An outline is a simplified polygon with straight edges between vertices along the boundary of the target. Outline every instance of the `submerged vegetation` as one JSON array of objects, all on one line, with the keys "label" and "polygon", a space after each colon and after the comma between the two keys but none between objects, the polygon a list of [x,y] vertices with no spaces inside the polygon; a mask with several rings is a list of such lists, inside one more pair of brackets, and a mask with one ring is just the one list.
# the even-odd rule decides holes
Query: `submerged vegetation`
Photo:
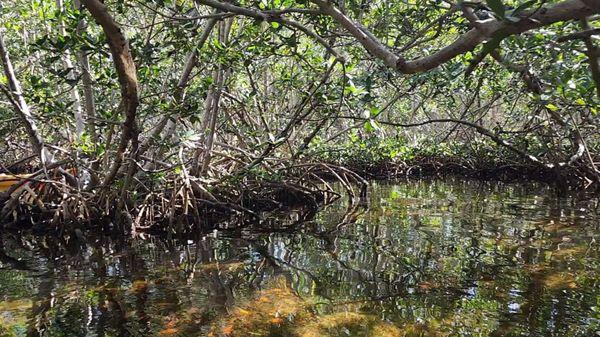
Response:
[{"label": "submerged vegetation", "polygon": [[135,237],[94,232],[68,233],[56,238],[22,233],[2,232],[0,252],[0,336],[111,336],[252,337],[491,337],[510,336],[591,337],[600,329],[600,260],[598,199],[559,198],[545,185],[440,179],[396,184],[373,182],[368,200],[372,207],[358,206],[349,209],[343,199],[329,205],[312,220],[299,221],[293,214],[282,216],[276,226],[254,226],[239,230],[221,231],[178,238],[140,234]]},{"label": "submerged vegetation", "polygon": [[240,222],[260,218],[263,211],[285,210],[301,206],[312,210],[340,196],[327,183],[336,180],[354,197],[364,197],[364,177],[452,172],[492,178],[517,176],[550,181],[562,189],[598,189],[600,182],[599,102],[600,79],[598,38],[600,6],[597,0],[507,1],[357,1],[99,0],[6,0],[0,6],[0,49],[3,71],[0,87],[4,98],[0,102],[1,223],[7,228],[56,228],[72,223],[117,227],[127,231],[155,229],[181,233],[235,216]]}]

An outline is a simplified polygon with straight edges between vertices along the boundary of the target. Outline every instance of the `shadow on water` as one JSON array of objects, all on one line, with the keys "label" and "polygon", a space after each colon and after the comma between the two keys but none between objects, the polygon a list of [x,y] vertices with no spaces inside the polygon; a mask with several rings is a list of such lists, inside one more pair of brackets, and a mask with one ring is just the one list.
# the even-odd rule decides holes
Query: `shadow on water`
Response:
[{"label": "shadow on water", "polygon": [[371,336],[595,336],[600,330],[600,272],[598,199],[556,198],[547,187],[447,180],[373,184],[367,205],[349,205],[342,200],[326,208],[311,220],[295,213],[263,226],[215,232],[184,240],[142,235],[132,239],[115,238],[89,233],[57,238],[3,234],[0,247],[0,336],[284,336],[288,337]]}]

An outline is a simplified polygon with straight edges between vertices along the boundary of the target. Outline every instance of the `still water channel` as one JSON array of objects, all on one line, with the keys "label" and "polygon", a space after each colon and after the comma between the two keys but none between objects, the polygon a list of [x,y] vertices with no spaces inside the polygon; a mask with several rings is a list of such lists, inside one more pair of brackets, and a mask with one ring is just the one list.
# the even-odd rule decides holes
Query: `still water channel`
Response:
[{"label": "still water channel", "polygon": [[126,240],[81,233],[63,240],[3,233],[0,254],[0,336],[252,336],[287,337],[368,336],[373,337],[428,336],[600,336],[600,228],[598,199],[581,197],[556,197],[550,188],[533,184],[512,184],[451,180],[372,184],[368,208],[360,205],[349,206],[345,199],[328,206],[311,221],[296,221],[296,214],[277,221],[275,228],[251,227],[234,231],[218,231],[185,240],[143,236]]}]

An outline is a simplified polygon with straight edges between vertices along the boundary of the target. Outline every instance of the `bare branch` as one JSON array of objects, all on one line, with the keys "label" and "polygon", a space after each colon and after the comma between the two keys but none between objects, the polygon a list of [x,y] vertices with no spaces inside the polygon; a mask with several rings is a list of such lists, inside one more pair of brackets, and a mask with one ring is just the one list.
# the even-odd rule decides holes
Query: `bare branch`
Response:
[{"label": "bare branch", "polygon": [[560,37],[555,41],[560,42],[565,42],[570,40],[583,39],[589,38],[592,36],[596,35],[600,35],[600,28],[597,28],[593,29],[589,29],[570,34]]}]

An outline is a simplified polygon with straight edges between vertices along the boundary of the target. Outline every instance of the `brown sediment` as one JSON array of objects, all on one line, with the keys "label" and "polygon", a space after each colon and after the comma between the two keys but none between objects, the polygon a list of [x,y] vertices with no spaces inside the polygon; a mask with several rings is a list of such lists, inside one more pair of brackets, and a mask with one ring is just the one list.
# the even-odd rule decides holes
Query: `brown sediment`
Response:
[{"label": "brown sediment", "polygon": [[243,301],[232,308],[227,316],[212,325],[208,337],[244,337],[253,335],[262,336],[311,337],[328,337],[348,335],[371,337],[400,337],[407,336],[401,329],[390,323],[381,320],[375,315],[352,311],[339,310],[321,316],[314,311],[318,301],[312,297],[304,298],[294,292],[282,276],[272,281],[267,288],[259,292],[251,298]]}]

